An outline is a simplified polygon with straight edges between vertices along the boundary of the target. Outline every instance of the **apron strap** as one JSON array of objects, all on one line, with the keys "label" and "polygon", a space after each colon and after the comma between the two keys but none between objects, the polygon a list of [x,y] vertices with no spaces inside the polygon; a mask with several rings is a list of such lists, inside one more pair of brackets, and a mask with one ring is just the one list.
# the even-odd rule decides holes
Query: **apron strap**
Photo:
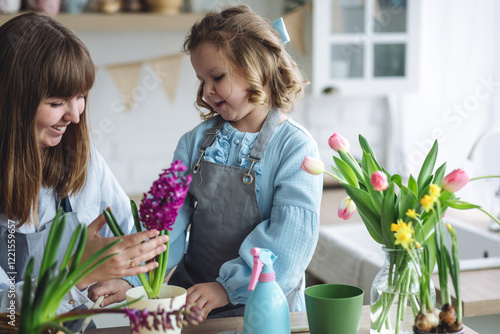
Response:
[{"label": "apron strap", "polygon": [[213,127],[210,128],[206,130],[206,135],[203,140],[200,146],[199,151],[204,153],[207,148],[210,147],[216,138],[217,135],[223,125],[225,121],[219,114],[217,117],[218,118]]},{"label": "apron strap", "polygon": [[278,109],[273,108],[269,112],[263,125],[257,138],[249,155],[249,159],[254,162],[260,162],[267,146],[270,140],[279,121],[281,113]]},{"label": "apron strap", "polygon": [[63,209],[64,213],[70,213],[72,212],[72,208],[68,197],[67,196],[61,200],[60,207]]},{"label": "apron strap", "polygon": [[193,167],[193,173],[197,173],[200,167],[200,164],[203,157],[205,153],[206,149],[212,145],[216,138],[218,133],[223,125],[225,121],[219,114],[215,123],[214,126],[206,130],[206,134],[201,143],[199,148],[200,156],[197,161],[195,165]]}]

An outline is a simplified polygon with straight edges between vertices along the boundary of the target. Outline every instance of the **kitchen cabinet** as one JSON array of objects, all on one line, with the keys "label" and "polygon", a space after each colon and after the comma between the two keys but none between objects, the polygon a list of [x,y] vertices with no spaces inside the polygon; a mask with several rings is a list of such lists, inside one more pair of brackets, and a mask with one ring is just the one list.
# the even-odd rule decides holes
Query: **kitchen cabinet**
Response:
[{"label": "kitchen cabinet", "polygon": [[422,4],[417,0],[314,0],[313,5],[313,39],[312,88],[315,96],[326,92],[337,91],[342,94],[371,95],[384,95],[414,91],[418,88],[419,66],[420,9]]}]

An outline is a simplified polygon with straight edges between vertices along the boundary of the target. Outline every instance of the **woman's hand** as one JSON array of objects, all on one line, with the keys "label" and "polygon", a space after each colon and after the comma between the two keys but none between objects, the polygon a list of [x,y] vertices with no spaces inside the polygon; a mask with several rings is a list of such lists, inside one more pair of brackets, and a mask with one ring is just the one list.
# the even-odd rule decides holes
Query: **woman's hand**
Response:
[{"label": "woman's hand", "polygon": [[195,303],[199,307],[205,309],[205,314],[208,315],[213,309],[225,306],[229,303],[229,301],[227,293],[221,284],[217,282],[211,282],[207,283],[203,283],[197,284],[191,287],[187,291],[187,298],[186,303],[189,304]]},{"label": "woman's hand", "polygon": [[[102,281],[145,273],[157,267],[158,262],[151,262],[140,266],[140,264],[155,257],[166,250],[165,244],[168,240],[168,236],[165,235],[157,237],[160,233],[156,230],[150,230],[128,235],[121,237],[109,237],[105,238],[99,235],[99,232],[107,222],[102,214],[97,219],[88,226],[88,236],[84,252],[80,263],[82,263],[98,250],[118,239],[124,240],[111,248],[105,255],[116,253],[116,255],[112,257],[99,266],[92,272],[81,280],[76,286],[81,290],[95,282]],[[151,239],[146,242],[142,242],[148,239]]]},{"label": "woman's hand", "polygon": [[126,291],[132,288],[132,285],[126,281],[122,279],[113,279],[108,281],[95,283],[89,287],[88,292],[88,298],[94,302],[101,296],[106,296],[99,306],[102,307],[115,303],[120,302],[126,299]]}]

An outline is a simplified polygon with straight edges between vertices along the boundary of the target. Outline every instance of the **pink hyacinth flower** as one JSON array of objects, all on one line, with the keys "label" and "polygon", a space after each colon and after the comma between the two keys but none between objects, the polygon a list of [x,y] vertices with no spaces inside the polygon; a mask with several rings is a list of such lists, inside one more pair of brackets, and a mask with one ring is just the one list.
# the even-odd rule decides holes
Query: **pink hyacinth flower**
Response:
[{"label": "pink hyacinth flower", "polygon": [[328,143],[331,148],[337,152],[340,151],[347,152],[345,153],[349,152],[350,146],[350,144],[348,140],[339,134],[335,133],[329,138]]},{"label": "pink hyacinth flower", "polygon": [[322,174],[325,170],[325,167],[323,162],[319,160],[312,157],[306,156],[304,159],[302,165],[301,163],[301,168],[306,172],[313,175],[318,175]]},{"label": "pink hyacinth flower", "polygon": [[452,193],[458,191],[468,183],[470,179],[466,172],[464,170],[460,169],[456,169],[450,173],[443,178],[442,183],[442,187],[447,191]]},{"label": "pink hyacinth flower", "polygon": [[388,181],[387,176],[386,174],[380,171],[376,171],[371,175],[370,182],[373,187],[375,191],[383,191],[387,189],[389,185]]},{"label": "pink hyacinth flower", "polygon": [[356,211],[356,206],[354,202],[349,196],[346,196],[341,202],[339,206],[338,213],[338,217],[343,219],[344,220],[348,220]]}]

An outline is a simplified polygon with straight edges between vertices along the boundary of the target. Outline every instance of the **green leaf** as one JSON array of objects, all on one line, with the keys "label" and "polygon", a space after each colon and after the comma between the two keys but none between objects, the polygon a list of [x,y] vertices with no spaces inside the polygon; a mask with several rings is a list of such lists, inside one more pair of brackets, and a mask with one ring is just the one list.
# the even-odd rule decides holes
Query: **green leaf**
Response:
[{"label": "green leaf", "polygon": [[367,142],[366,138],[361,135],[360,134],[358,138],[359,140],[360,146],[364,152],[371,155],[373,158],[378,170],[383,170],[382,168],[377,161],[376,156],[368,141]]},{"label": "green leaf", "polygon": [[399,188],[402,188],[403,187],[402,182],[402,177],[400,175],[396,174],[395,174],[391,176],[390,181],[394,182]]},{"label": "green leaf", "polygon": [[79,231],[78,236],[79,242],[77,248],[73,257],[73,260],[71,265],[70,272],[74,272],[78,267],[80,265],[80,261],[83,255],[87,238],[88,230],[87,231],[87,226],[83,225],[83,227],[81,224],[81,228]]},{"label": "green leaf", "polygon": [[[370,182],[371,175],[376,171],[382,171],[378,167],[372,155],[368,153],[364,152],[363,157],[364,175],[367,186],[368,193],[370,194],[371,200],[375,208],[378,215],[381,215],[382,205],[384,198],[383,192],[374,190]],[[390,174],[387,178],[390,179]]]},{"label": "green leaf", "polygon": [[429,185],[431,178],[432,180],[432,175],[437,157],[438,147],[438,143],[436,139],[431,149],[425,159],[417,179],[418,187],[418,195],[422,194],[422,189]]},{"label": "green leaf", "polygon": [[363,182],[363,173],[358,163],[352,159],[350,155],[342,151],[338,151],[338,153],[341,159],[353,170],[355,174],[357,179],[362,182]]},{"label": "green leaf", "polygon": [[397,218],[405,220],[407,216],[406,215],[406,214],[409,209],[415,209],[416,206],[418,202],[418,200],[415,194],[405,186],[401,186],[400,190],[400,194],[397,202],[398,214]]},{"label": "green leaf", "polygon": [[34,324],[32,304],[32,291],[33,285],[32,280],[32,276],[34,264],[34,258],[30,258],[27,266],[25,271],[24,280],[22,300],[21,309],[21,313],[23,316],[23,321],[20,322],[20,327],[19,329],[20,333],[32,333],[33,331],[32,329],[35,324]]},{"label": "green leaf", "polygon": [[340,182],[344,184],[348,183],[347,181],[339,170],[333,166],[331,166],[332,172],[332,173],[337,179]]},{"label": "green leaf", "polygon": [[137,207],[135,201],[132,199],[130,199],[131,207],[132,212],[134,220],[134,224],[137,232],[141,232],[142,231],[142,227],[139,216]]},{"label": "green leaf", "polygon": [[370,198],[370,195],[364,191],[360,189],[350,185],[344,185],[345,192],[349,195],[356,205],[357,210],[363,221],[368,231],[374,240],[380,244],[384,244],[384,242],[381,230],[381,219],[380,215],[376,213]]},{"label": "green leaf", "polygon": [[358,187],[358,180],[357,180],[355,172],[353,171],[349,165],[342,160],[336,157],[334,157],[334,161],[337,167],[348,183],[353,186]]},{"label": "green leaf", "polygon": [[73,250],[80,236],[81,230],[84,225],[83,224],[79,224],[75,230],[67,247],[65,256],[62,262],[61,263],[61,269],[66,267],[68,266],[71,259],[72,253],[73,255]]},{"label": "green leaf", "polygon": [[113,218],[112,213],[112,212],[105,209],[104,211],[103,209],[103,214],[109,227],[113,234],[113,235],[117,237],[122,236],[122,234],[120,234],[120,229],[119,231],[116,222],[115,224],[116,219]]},{"label": "green leaf", "polygon": [[[52,246],[57,251],[59,244],[55,245],[54,240],[56,239],[61,240],[60,236],[63,234],[63,229],[59,228],[60,221],[60,217],[62,213],[62,208],[59,208],[53,221],[49,234],[46,245],[48,245],[45,252],[44,251],[42,262],[40,266],[40,271],[39,279],[41,279],[42,274],[51,266],[54,260],[54,256],[52,254],[53,252],[49,250]],[[59,237],[56,235],[59,234]]]},{"label": "green leaf", "polygon": [[463,210],[470,209],[477,209],[482,208],[478,205],[472,204],[464,201],[452,199],[448,200],[442,201],[442,204],[452,208]]},{"label": "green leaf", "polygon": [[385,195],[383,199],[383,203],[381,217],[381,227],[382,235],[385,241],[385,244],[387,247],[394,248],[394,235],[391,229],[391,224],[396,222],[397,218],[396,213],[395,200],[394,183],[391,182],[389,188],[385,191]]},{"label": "green leaf", "polygon": [[434,175],[434,178],[432,182],[433,183],[440,186],[442,185],[442,181],[445,175],[446,167],[446,162],[445,162],[437,169]]},{"label": "green leaf", "polygon": [[413,176],[411,174],[408,181],[408,189],[412,191],[416,197],[417,195],[418,197],[418,185]]}]

